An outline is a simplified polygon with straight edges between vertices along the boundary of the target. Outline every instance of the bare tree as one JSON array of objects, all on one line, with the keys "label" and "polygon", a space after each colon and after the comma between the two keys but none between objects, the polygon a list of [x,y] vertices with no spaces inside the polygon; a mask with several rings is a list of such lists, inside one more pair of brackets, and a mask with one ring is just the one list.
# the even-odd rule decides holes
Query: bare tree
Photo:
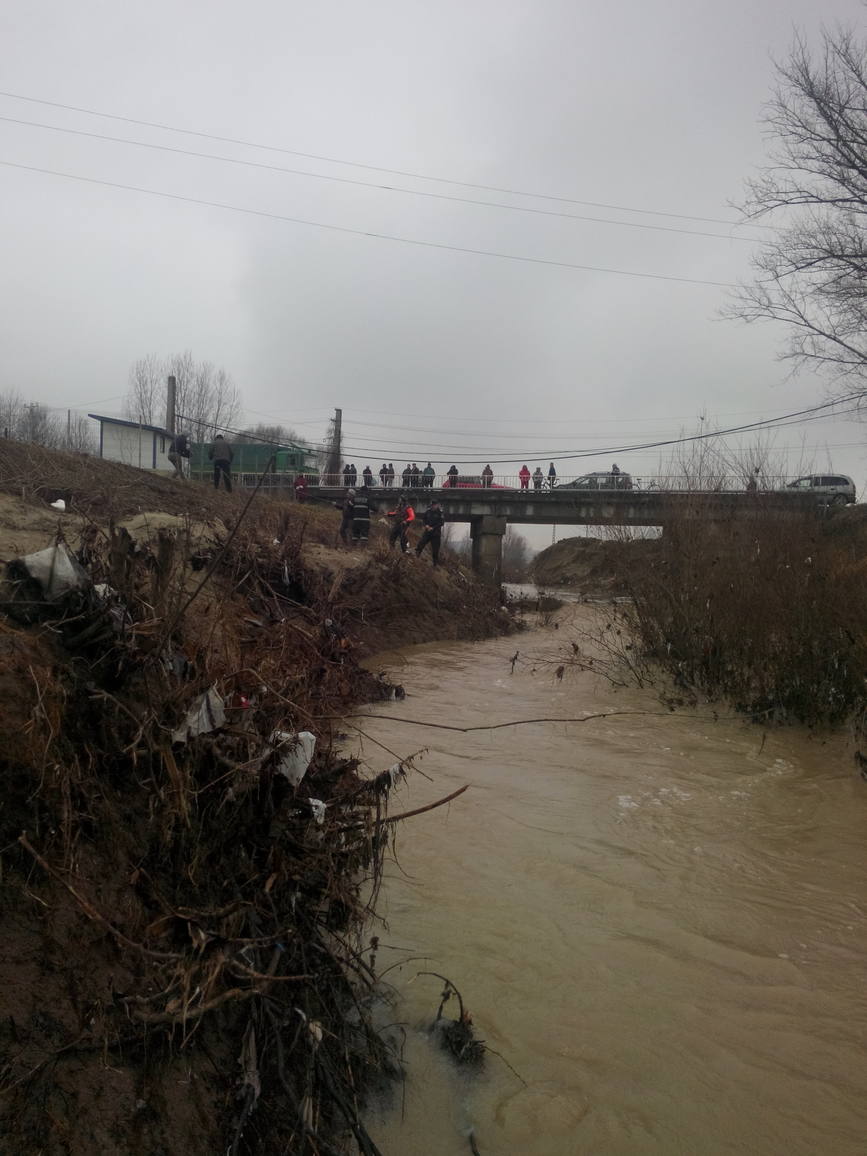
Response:
[{"label": "bare tree", "polygon": [[[151,425],[163,420],[165,407],[166,371],[164,362],[152,354],[137,360],[130,369],[129,382],[130,386],[125,405],[126,414],[131,420],[140,421]],[[163,408],[163,414],[158,413],[161,404]]]},{"label": "bare tree", "polygon": [[502,573],[504,581],[513,582],[520,582],[527,579],[531,554],[529,545],[525,537],[515,530],[510,523],[506,528],[502,544]]},{"label": "bare tree", "polygon": [[798,35],[788,60],[776,66],[777,86],[764,118],[772,141],[769,165],[747,187],[746,213],[752,220],[771,218],[781,226],[753,261],[758,275],[753,285],[744,285],[726,314],[749,322],[769,320],[785,323],[789,338],[780,356],[801,365],[815,365],[831,374],[840,393],[853,393],[853,382],[841,384],[841,379],[863,377],[867,371],[867,45],[850,31],[823,32],[821,49],[813,58],[803,38]]},{"label": "bare tree", "polygon": [[130,387],[126,403],[126,412],[131,419],[161,426],[165,419],[167,378],[172,374],[176,380],[176,410],[178,424],[185,426],[195,440],[207,440],[217,429],[232,429],[240,417],[241,405],[238,390],[227,371],[207,361],[197,362],[189,350],[164,359],[151,355],[136,360],[130,370]]},{"label": "bare tree", "polygon": [[272,424],[260,423],[254,426],[246,428],[238,436],[238,441],[257,442],[273,442],[282,445],[295,445],[307,448],[310,444],[292,429],[281,424]]},{"label": "bare tree", "polygon": [[25,406],[25,402],[22,396],[15,391],[0,394],[0,435],[9,438],[18,438],[20,426]]},{"label": "bare tree", "polygon": [[60,446],[64,449],[80,453],[95,453],[98,448],[95,432],[92,422],[85,415],[68,412],[65,421],[65,427],[61,418],[61,429]]}]

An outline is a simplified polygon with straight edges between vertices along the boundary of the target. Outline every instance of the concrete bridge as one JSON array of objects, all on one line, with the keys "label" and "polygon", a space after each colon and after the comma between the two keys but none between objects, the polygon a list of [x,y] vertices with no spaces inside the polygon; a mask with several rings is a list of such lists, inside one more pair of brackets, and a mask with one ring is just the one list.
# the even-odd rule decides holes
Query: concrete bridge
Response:
[{"label": "concrete bridge", "polygon": [[[772,509],[781,516],[817,506],[815,501],[792,492],[776,491],[756,493],[608,489],[602,490],[576,489],[565,487],[541,490],[493,488],[374,488],[370,491],[373,504],[382,512],[384,507],[393,508],[402,493],[407,496],[418,513],[424,512],[434,498],[440,502],[447,522],[461,522],[470,524],[472,568],[483,579],[497,584],[501,581],[503,536],[509,523],[527,525],[575,525],[664,526],[672,518],[696,517],[705,520],[724,521]],[[310,494],[338,502],[345,496],[345,487],[316,487]]]}]

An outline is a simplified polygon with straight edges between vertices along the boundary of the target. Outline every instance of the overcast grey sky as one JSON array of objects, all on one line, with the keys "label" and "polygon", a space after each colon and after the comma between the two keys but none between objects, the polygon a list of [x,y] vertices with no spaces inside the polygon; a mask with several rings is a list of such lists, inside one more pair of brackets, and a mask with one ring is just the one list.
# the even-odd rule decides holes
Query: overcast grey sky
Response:
[{"label": "overcast grey sky", "polygon": [[[6,0],[0,9],[0,57],[4,92],[370,166],[570,199],[559,201],[506,194],[196,138],[2,96],[0,116],[405,189],[593,217],[595,221],[512,211],[247,167],[0,121],[0,160],[356,230],[575,265],[728,284],[748,275],[751,244],[741,239],[761,232],[686,217],[734,221],[743,181],[766,156],[759,118],[773,81],[771,56],[785,57],[796,26],[814,41],[821,21],[864,24],[864,8],[855,0],[629,0],[608,4],[561,0],[380,0],[326,3],[151,0],[150,4]],[[322,437],[332,406],[344,407],[350,455],[356,462],[428,460],[519,458],[546,466],[556,449],[561,476],[609,466],[609,458],[568,463],[566,452],[675,434],[702,414],[726,426],[825,400],[825,384],[808,373],[792,381],[776,356],[785,335],[775,327],[744,327],[717,317],[728,291],[719,286],[517,261],[362,236],[3,167],[0,280],[0,390],[15,389],[46,404],[118,412],[133,359],[187,349],[228,369],[242,389],[247,421],[282,420],[314,439]],[[818,461],[865,480],[862,427],[840,422],[805,427]],[[619,465],[637,474],[654,469],[657,453],[618,454]],[[778,447],[801,445],[798,428],[778,434]],[[720,234],[712,237],[633,227],[639,224]]]}]

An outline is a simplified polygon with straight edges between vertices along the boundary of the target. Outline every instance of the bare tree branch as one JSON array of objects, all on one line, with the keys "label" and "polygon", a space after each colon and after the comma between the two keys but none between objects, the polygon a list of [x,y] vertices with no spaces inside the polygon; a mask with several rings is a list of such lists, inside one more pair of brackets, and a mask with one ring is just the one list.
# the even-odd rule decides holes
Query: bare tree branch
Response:
[{"label": "bare tree branch", "polygon": [[754,259],[755,282],[742,285],[724,315],[749,322],[774,321],[783,323],[789,332],[780,356],[799,365],[815,365],[838,381],[867,375],[867,44],[846,29],[823,33],[821,50],[813,56],[802,36],[797,36],[788,59],[776,65],[777,85],[764,117],[770,144],[769,165],[747,185],[747,199],[742,211],[752,220],[775,215],[781,224],[776,237],[768,241]]}]

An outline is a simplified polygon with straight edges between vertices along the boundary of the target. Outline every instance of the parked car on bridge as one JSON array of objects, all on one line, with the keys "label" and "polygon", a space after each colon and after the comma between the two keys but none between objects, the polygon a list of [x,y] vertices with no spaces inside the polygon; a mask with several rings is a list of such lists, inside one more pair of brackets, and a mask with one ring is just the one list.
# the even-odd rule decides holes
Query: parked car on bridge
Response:
[{"label": "parked car on bridge", "polygon": [[822,504],[842,505],[856,502],[856,488],[852,479],[844,475],[824,474],[801,477],[787,485],[788,489],[815,495]]},{"label": "parked car on bridge", "polygon": [[515,488],[492,482],[486,488],[484,481],[481,475],[457,475],[453,480],[447,476],[443,483],[443,488],[477,488],[508,489]]},{"label": "parked car on bridge", "polygon": [[563,489],[598,490],[630,490],[634,487],[631,475],[623,472],[617,473],[602,471],[596,471],[582,476],[570,482],[562,483],[558,488]]}]

